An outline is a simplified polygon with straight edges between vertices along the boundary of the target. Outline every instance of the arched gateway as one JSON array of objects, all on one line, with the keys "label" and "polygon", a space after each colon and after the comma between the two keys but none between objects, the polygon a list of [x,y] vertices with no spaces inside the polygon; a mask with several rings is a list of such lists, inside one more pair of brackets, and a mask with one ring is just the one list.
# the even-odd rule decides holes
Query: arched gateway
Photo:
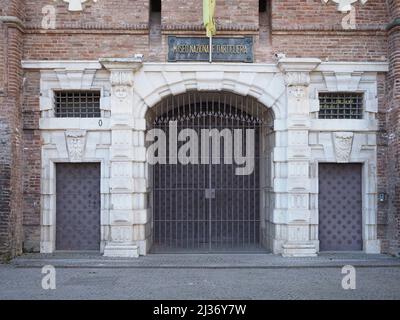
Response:
[{"label": "arched gateway", "polygon": [[153,252],[255,252],[263,250],[267,210],[272,188],[270,184],[271,151],[273,144],[273,117],[270,110],[253,98],[225,92],[188,92],[183,94],[166,98],[148,111],[147,116],[148,127],[154,135],[147,139],[155,143],[147,149],[153,153],[154,160],[149,168],[152,191],[150,204],[153,214]]},{"label": "arched gateway", "polygon": [[[210,252],[267,250],[285,256],[313,256],[331,240],[328,236],[336,237],[327,205],[331,199],[332,189],[323,183],[327,174],[339,172],[344,176],[347,171],[343,164],[355,164],[358,179],[356,192],[358,215],[355,220],[357,248],[369,253],[379,253],[380,243],[377,237],[376,202],[377,198],[375,124],[377,76],[375,70],[384,70],[377,64],[372,70],[370,65],[347,66],[305,58],[281,59],[277,65],[246,65],[245,73],[241,64],[195,64],[143,63],[140,57],[103,59],[99,62],[23,62],[26,69],[41,69],[41,135],[44,142],[42,147],[41,210],[41,253],[51,253],[57,250],[57,230],[65,229],[57,201],[65,199],[57,186],[57,171],[66,164],[76,164],[79,170],[86,170],[83,165],[92,164],[100,168],[93,177],[100,189],[96,193],[101,197],[94,222],[100,229],[100,251],[110,257],[136,257],[152,252]],[[365,92],[364,119],[319,119],[320,93],[331,95],[332,90]],[[98,92],[101,118],[67,119],[54,117],[57,111],[53,97],[61,90],[73,95],[82,88]],[[154,155],[153,160],[145,154],[159,139],[147,139],[150,132],[155,129],[165,134],[165,147],[176,145],[176,150]],[[203,139],[208,142],[212,128],[221,136],[221,145],[204,147]],[[230,141],[233,147],[227,157],[231,162],[220,164],[211,160],[225,161],[226,147]],[[254,154],[247,150],[252,130],[254,134]],[[169,140],[171,127],[176,122],[176,138]],[[166,164],[152,164],[157,157],[164,156]],[[235,153],[235,138],[241,138],[238,144],[243,149]],[[77,70],[81,70],[82,81],[75,81]],[[75,183],[80,184],[80,177],[87,174],[76,174]],[[352,81],[340,82],[343,77]],[[330,171],[332,163],[338,165]]]}]

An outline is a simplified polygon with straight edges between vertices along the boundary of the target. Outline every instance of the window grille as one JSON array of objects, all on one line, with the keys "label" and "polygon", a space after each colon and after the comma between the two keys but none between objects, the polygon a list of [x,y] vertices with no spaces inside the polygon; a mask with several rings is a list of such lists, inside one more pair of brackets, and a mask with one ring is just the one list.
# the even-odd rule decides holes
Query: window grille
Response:
[{"label": "window grille", "polygon": [[337,92],[331,93],[319,93],[320,108],[319,115],[319,119],[363,119],[363,105],[364,97],[363,93],[353,93]]},{"label": "window grille", "polygon": [[59,118],[101,118],[100,103],[100,91],[56,91],[55,94],[55,116]]}]

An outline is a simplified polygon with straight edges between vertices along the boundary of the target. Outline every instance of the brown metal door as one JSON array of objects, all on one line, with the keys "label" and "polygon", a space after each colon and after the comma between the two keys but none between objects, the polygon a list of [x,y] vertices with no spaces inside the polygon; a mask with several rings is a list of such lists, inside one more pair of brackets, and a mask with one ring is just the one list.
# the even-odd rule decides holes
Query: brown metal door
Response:
[{"label": "brown metal door", "polygon": [[56,249],[70,251],[83,251],[100,250],[100,164],[56,164],[56,171],[57,198],[56,215]]},{"label": "brown metal door", "polygon": [[319,229],[320,251],[358,251],[362,250],[362,164],[319,164]]}]

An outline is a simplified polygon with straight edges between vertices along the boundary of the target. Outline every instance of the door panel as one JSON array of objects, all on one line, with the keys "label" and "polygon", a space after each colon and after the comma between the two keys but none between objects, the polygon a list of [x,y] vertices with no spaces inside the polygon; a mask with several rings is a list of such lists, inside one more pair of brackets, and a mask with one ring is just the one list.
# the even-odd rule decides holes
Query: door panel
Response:
[{"label": "door panel", "polygon": [[319,164],[319,229],[320,251],[362,251],[362,164]]},{"label": "door panel", "polygon": [[57,204],[56,213],[56,250],[74,251],[100,250],[100,164],[56,164],[56,171]]}]

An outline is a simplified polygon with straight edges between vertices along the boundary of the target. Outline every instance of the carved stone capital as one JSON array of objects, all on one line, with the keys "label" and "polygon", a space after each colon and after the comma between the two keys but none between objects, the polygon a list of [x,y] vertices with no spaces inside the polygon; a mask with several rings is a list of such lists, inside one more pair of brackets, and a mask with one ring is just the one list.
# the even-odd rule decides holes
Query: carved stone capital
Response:
[{"label": "carved stone capital", "polygon": [[143,63],[143,55],[139,54],[138,54],[131,58],[106,58],[100,59],[100,62],[103,66],[105,68],[113,72],[113,71],[120,72],[124,71],[124,72],[128,71],[133,72],[133,73],[137,71],[142,67]]},{"label": "carved stone capital", "polygon": [[299,87],[300,86],[308,86],[310,83],[310,77],[309,73],[303,72],[289,72],[285,74],[285,82],[287,86],[295,86]]},{"label": "carved stone capital", "polygon": [[322,61],[318,59],[300,58],[284,58],[286,57],[280,59],[278,63],[278,67],[284,74],[285,78],[285,82],[287,86],[308,86],[310,83],[310,72],[314,70]]},{"label": "carved stone capital", "polygon": [[115,85],[117,87],[126,86],[130,87],[133,86],[133,72],[130,70],[113,70],[112,69],[110,78],[111,84],[114,88]]},{"label": "carved stone capital", "polygon": [[134,84],[134,72],[140,69],[143,63],[143,55],[136,55],[132,58],[108,58],[100,59],[100,63],[107,69],[110,71],[110,81],[113,88],[112,95],[121,102],[128,98],[128,96],[131,91]]}]

